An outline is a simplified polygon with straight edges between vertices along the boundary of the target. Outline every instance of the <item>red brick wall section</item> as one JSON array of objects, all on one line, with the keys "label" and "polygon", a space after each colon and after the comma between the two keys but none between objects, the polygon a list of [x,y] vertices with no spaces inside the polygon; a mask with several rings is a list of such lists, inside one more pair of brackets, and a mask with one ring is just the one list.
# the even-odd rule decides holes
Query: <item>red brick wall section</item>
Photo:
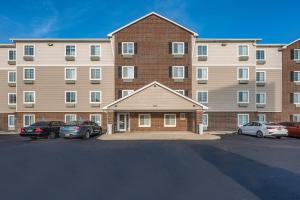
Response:
[{"label": "red brick wall section", "polygon": [[8,115],[13,115],[16,113],[0,113],[0,131],[7,131],[8,129]]},{"label": "red brick wall section", "polygon": [[198,110],[196,111],[195,112],[195,127],[193,132],[198,133],[199,131],[199,124],[202,123],[202,119],[203,111],[199,110]]}]

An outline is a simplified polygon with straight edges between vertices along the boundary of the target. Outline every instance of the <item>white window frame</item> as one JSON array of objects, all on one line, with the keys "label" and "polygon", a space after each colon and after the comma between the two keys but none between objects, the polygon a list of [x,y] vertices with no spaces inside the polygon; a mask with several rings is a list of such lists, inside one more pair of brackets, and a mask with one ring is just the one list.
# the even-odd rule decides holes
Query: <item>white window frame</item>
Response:
[{"label": "white window frame", "polygon": [[[30,80],[34,81],[36,76],[36,72],[35,67],[24,67],[23,70],[23,80],[26,80],[24,81],[29,80]],[[25,70],[31,70],[32,68],[34,72],[34,76],[33,79],[27,78],[25,78]]]},{"label": "white window frame", "polygon": [[[8,71],[8,83],[16,83],[17,78],[17,74],[16,71]],[[14,82],[10,81],[10,73],[14,73],[15,75],[15,81]]]},{"label": "white window frame", "polygon": [[[206,90],[198,90],[196,93],[197,97],[196,95],[197,102],[198,102],[202,104],[208,104],[208,100],[209,102],[208,97],[208,91]],[[201,102],[199,101],[199,97],[198,93],[206,93],[207,95],[207,101],[206,102],[202,102],[201,100]]]},{"label": "white window frame", "polygon": [[[257,121],[263,122],[264,122],[268,121],[266,119],[266,114],[260,113],[258,115],[257,113]],[[259,116],[263,116],[264,119],[265,120],[261,121],[259,119],[258,120]]]},{"label": "white window frame", "polygon": [[295,122],[300,122],[300,120],[294,120],[296,119],[294,118],[299,118],[300,119],[300,114],[293,114],[292,117],[293,117],[292,121]]},{"label": "white window frame", "polygon": [[[267,72],[265,71],[256,71],[255,77],[256,83],[266,83],[267,77]],[[266,80],[262,81],[257,81],[256,77],[257,79],[257,73],[264,73],[264,79]]]},{"label": "white window frame", "polygon": [[[296,105],[300,105],[300,92],[297,92],[293,93],[293,103]],[[295,95],[299,95],[299,102],[295,102]]]},{"label": "white window frame", "polygon": [[[99,44],[91,44],[89,45],[90,51],[90,56],[97,56],[101,57],[102,53],[101,45]],[[92,46],[99,46],[99,55],[92,55]]]},{"label": "white window frame", "polygon": [[[249,46],[248,44],[239,44],[237,49],[237,53],[238,57],[249,56],[249,49],[250,51]],[[240,46],[247,46],[248,51],[247,49],[247,55],[241,55],[239,54],[239,50]]]},{"label": "white window frame", "polygon": [[[76,44],[67,44],[63,47],[65,47],[64,50],[64,52],[65,56],[72,56],[76,57],[77,55],[77,48]],[[74,46],[75,48],[75,54],[73,55],[67,55],[67,46]]]},{"label": "white window frame", "polygon": [[[16,105],[17,99],[16,93],[8,93],[8,105]],[[10,103],[10,95],[15,95],[16,97],[16,102],[14,103]]]},{"label": "white window frame", "polygon": [[[8,127],[9,128],[15,128],[16,120],[15,119],[15,115],[8,115],[7,120],[8,125],[7,123]],[[10,122],[10,117],[13,117],[14,125],[11,125]]]},{"label": "white window frame", "polygon": [[[255,56],[257,61],[265,61],[266,59],[266,50],[264,49],[257,49],[256,51],[256,55]],[[258,59],[257,56],[257,51],[263,51],[264,53],[264,59]]]},{"label": "white window frame", "polygon": [[[76,121],[77,119],[77,114],[65,114],[64,117],[64,122],[67,123],[66,118],[67,120],[67,116],[74,116],[74,120],[72,120],[72,121]],[[71,121],[70,121],[70,122],[71,122]]]},{"label": "white window frame", "polygon": [[[300,49],[294,49],[294,61],[299,61],[300,59]],[[297,60],[296,58],[296,52],[299,52],[299,56]]]},{"label": "white window frame", "polygon": [[[102,67],[90,67],[89,74],[90,81],[91,80],[102,80]],[[92,78],[92,70],[95,70],[93,69],[98,70],[99,68],[100,72],[100,77],[98,78]]]},{"label": "white window frame", "polygon": [[[65,104],[76,104],[77,102],[77,91],[65,91]],[[67,102],[67,98],[66,94],[71,92],[74,92],[75,94],[75,102]]]},{"label": "white window frame", "polygon": [[[185,79],[185,66],[172,66],[172,79]],[[183,70],[183,76],[181,77],[174,77],[174,70],[175,68],[179,68],[177,69],[182,68]]]},{"label": "white window frame", "polygon": [[126,92],[129,94],[125,96],[127,96],[134,92],[134,90],[122,90],[122,98],[125,97],[124,94]]},{"label": "white window frame", "polygon": [[250,117],[249,119],[249,114],[238,114],[237,117],[237,123],[238,127],[240,127],[244,125],[245,124],[240,125],[240,116],[247,116],[248,119],[246,123],[244,124],[249,123]]},{"label": "white window frame", "polygon": [[99,123],[95,122],[93,123],[96,123],[100,126],[102,126],[102,114],[90,114],[90,121],[92,121],[92,117],[94,116],[98,116],[100,120],[99,119]]},{"label": "white window frame", "polygon": [[[185,53],[185,42],[172,42],[172,55],[184,55]],[[174,52],[174,48],[175,44],[179,44],[183,45],[183,52],[181,53],[176,53]]]},{"label": "white window frame", "polygon": [[[121,43],[122,51],[122,55],[134,55],[135,53],[135,46],[134,42],[123,42]],[[132,44],[133,48],[133,49],[132,53],[131,53],[126,52],[125,54],[124,49],[124,45],[129,45],[127,44]]]},{"label": "white window frame", "polygon": [[176,92],[184,96],[185,96],[185,90],[175,90]]},{"label": "white window frame", "polygon": [[[135,78],[134,73],[135,75],[135,67],[133,66],[122,66],[122,79],[128,79],[126,80],[130,79],[134,79]],[[124,68],[128,68],[133,69],[133,77],[124,77]]]},{"label": "white window frame", "polygon": [[[90,100],[90,104],[97,103],[97,104],[101,104],[102,102],[102,91],[91,91],[89,92]],[[93,102],[92,99],[92,93],[100,93],[100,102]]]},{"label": "white window frame", "polygon": [[[245,80],[249,80],[249,67],[238,67],[237,70],[237,80],[239,80],[240,82],[240,80],[244,81]],[[247,76],[248,77],[244,78],[239,77],[240,73],[238,72],[241,70],[247,70]]]},{"label": "white window frame", "polygon": [[[164,127],[176,127],[177,123],[176,114],[164,114]],[[175,125],[167,125],[166,122],[166,116],[169,115],[175,116]]]},{"label": "white window frame", "polygon": [[[208,79],[208,67],[197,67],[196,70],[196,80],[205,81],[209,80]],[[206,75],[207,73],[207,77],[205,78],[199,78],[199,71],[197,71],[201,69],[202,70],[206,70],[207,71]]]},{"label": "white window frame", "polygon": [[[24,114],[23,117],[23,126],[25,127],[29,126],[34,123],[35,123],[35,114]],[[25,118],[28,117],[32,117],[33,120],[31,124],[27,125],[25,123]]]},{"label": "white window frame", "polygon": [[[76,81],[77,79],[77,68],[75,67],[65,67],[65,80],[67,81],[71,80],[69,81]],[[75,78],[69,79],[67,77],[67,70],[71,69],[69,70],[75,70]]]},{"label": "white window frame", "polygon": [[[237,102],[238,104],[247,103],[249,104],[249,100],[250,98],[249,93],[250,95],[249,90],[244,90],[246,91],[237,91]],[[240,102],[239,99],[239,94],[240,92],[244,92],[248,93],[248,101],[246,102]]]},{"label": "white window frame", "polygon": [[[34,91],[23,91],[23,104],[35,104],[36,102],[36,92]],[[33,102],[25,102],[25,101],[26,97],[25,99],[26,93],[33,93]]]},{"label": "white window frame", "polygon": [[257,92],[256,95],[258,94],[263,95],[265,96],[264,101],[265,102],[259,103],[257,101],[257,96],[255,96],[256,100],[256,104],[259,105],[265,105],[267,100],[267,96],[266,92]]},{"label": "white window frame", "polygon": [[[23,56],[34,57],[35,57],[35,52],[36,54],[35,49],[35,44],[24,44],[23,47]],[[25,46],[33,46],[33,55],[25,55]]]},{"label": "white window frame", "polygon": [[[208,127],[209,121],[208,116],[209,118],[208,114],[202,114],[202,122],[203,125],[206,129]],[[206,122],[204,123],[203,124],[204,120],[203,121],[204,117],[203,116],[206,116]],[[205,125],[205,123],[206,123],[206,124]]]},{"label": "white window frame", "polygon": [[[151,127],[151,114],[139,114],[139,121],[138,119],[139,123],[139,127]],[[143,125],[141,125],[141,116],[148,116],[149,118],[149,124]]]},{"label": "white window frame", "polygon": [[[208,57],[208,45],[198,44],[197,47],[197,57]],[[206,55],[200,55],[199,52],[199,46],[206,46],[207,50]]]},{"label": "white window frame", "polygon": [[[295,75],[297,73],[300,75],[300,71],[293,71],[293,80],[295,83],[299,83],[300,82],[300,78],[299,79],[298,81],[295,80]],[[300,77],[300,76],[299,77]]]},{"label": "white window frame", "polygon": [[[16,61],[16,51],[15,49],[9,49],[8,52],[8,61]],[[15,53],[14,57],[15,55],[15,59],[13,60],[10,59],[10,52],[13,51],[15,52],[14,55]]]}]

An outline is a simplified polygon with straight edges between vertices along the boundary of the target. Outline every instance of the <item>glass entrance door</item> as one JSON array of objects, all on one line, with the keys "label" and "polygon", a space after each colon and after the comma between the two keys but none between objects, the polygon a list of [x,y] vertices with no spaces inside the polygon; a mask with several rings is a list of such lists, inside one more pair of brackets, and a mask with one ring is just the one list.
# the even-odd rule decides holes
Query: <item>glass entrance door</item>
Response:
[{"label": "glass entrance door", "polygon": [[126,113],[118,113],[117,118],[117,125],[118,131],[124,132],[128,130],[129,125],[128,114]]}]

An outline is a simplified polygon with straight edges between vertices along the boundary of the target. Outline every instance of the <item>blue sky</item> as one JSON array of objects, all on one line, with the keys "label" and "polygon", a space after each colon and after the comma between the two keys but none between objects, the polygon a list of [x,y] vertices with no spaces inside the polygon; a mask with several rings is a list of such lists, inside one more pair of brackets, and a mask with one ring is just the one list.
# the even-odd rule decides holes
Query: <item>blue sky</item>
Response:
[{"label": "blue sky", "polygon": [[36,38],[36,37],[49,38],[101,38],[106,37],[108,33],[152,11],[154,11],[177,22],[198,33],[200,37],[209,38],[264,38],[263,43],[288,43],[300,37],[300,19],[299,15],[300,1],[294,0],[277,1],[275,0],[228,0],[224,1],[218,0],[139,0],[132,1],[118,0],[105,1],[97,0],[86,0],[82,1],[70,0],[14,0],[14,1],[1,1],[0,26],[0,43],[7,43],[9,38],[17,37]]}]

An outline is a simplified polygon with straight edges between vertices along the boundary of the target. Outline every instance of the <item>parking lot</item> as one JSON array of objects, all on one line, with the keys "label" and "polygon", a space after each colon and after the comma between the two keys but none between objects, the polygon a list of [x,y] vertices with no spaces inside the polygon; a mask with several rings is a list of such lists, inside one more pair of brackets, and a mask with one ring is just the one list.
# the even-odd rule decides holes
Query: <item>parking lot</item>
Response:
[{"label": "parking lot", "polygon": [[221,139],[215,140],[191,141],[107,141],[99,140],[95,137],[89,140],[71,139],[40,140],[32,141],[26,138],[22,138],[17,135],[0,135],[0,199],[52,199],[118,199],[157,199],[231,199],[273,199],[300,199],[300,139],[290,138],[275,139],[269,138],[259,138],[241,135],[221,135]]}]

